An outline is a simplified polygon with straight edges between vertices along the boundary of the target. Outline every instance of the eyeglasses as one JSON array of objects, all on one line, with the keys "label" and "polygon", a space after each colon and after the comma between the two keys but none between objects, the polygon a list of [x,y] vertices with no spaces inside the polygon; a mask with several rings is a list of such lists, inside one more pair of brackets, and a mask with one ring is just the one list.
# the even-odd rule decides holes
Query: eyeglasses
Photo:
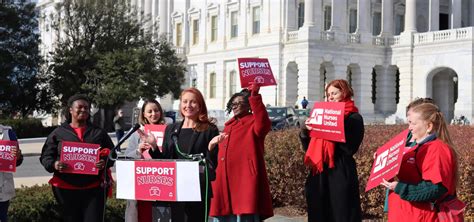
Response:
[{"label": "eyeglasses", "polygon": [[233,108],[239,106],[241,106],[245,104],[245,102],[233,102],[235,103],[231,103],[231,107]]}]

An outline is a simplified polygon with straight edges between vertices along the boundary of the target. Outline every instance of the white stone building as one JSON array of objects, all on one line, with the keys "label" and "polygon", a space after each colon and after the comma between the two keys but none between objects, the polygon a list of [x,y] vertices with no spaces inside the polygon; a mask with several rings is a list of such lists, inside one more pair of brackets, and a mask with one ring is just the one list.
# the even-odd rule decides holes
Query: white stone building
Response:
[{"label": "white stone building", "polygon": [[[268,58],[279,86],[264,87],[261,91],[266,104],[281,106],[299,105],[304,96],[311,101],[323,101],[324,84],[339,77],[349,80],[355,91],[355,102],[367,122],[383,122],[392,123],[405,118],[405,106],[416,97],[433,97],[449,121],[455,116],[465,115],[471,122],[474,118],[474,27],[474,0],[131,0],[131,5],[152,18],[149,23],[154,23],[158,30],[152,30],[157,34],[167,33],[181,55],[185,57],[188,65],[187,80],[183,87],[195,86],[203,92],[209,109],[223,109],[227,101],[233,93],[240,90],[240,85],[236,60],[241,57],[255,57]],[[50,49],[55,41],[48,28],[48,22],[45,18],[40,25],[45,50]],[[61,0],[39,0],[39,8],[46,13],[54,13],[54,4]],[[175,110],[178,103],[174,102]],[[168,109],[172,106],[169,102]]]}]

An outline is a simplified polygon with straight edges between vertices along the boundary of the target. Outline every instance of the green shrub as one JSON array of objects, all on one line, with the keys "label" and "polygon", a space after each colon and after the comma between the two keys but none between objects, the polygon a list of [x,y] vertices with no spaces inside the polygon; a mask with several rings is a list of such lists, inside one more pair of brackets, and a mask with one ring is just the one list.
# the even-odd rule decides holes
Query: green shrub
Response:
[{"label": "green shrub", "polygon": [[[19,189],[16,189],[16,197],[11,201],[8,213],[10,220],[17,222],[46,221],[53,222],[60,221],[60,210],[53,196],[51,186],[49,185],[44,185],[40,186],[36,185],[31,187],[23,187]],[[120,221],[124,221],[125,205],[127,201],[113,198],[109,198],[107,201],[105,214],[106,220],[111,222]]]},{"label": "green shrub", "polygon": [[[300,212],[305,212],[306,208],[304,193],[304,185],[308,171],[303,164],[304,153],[301,147],[298,136],[299,129],[288,129],[290,130],[271,132],[267,137],[265,143],[266,152],[265,155],[267,166],[274,207],[279,207],[288,206],[297,207]],[[375,188],[366,193],[365,190],[366,183],[369,176],[373,161],[373,154],[377,148],[402,131],[407,128],[407,125],[367,125],[365,128],[365,136],[358,153],[353,157],[356,159],[360,188],[361,206],[364,218],[381,218],[384,216],[383,209],[383,205],[385,198],[385,189],[381,187]],[[474,130],[469,126],[449,126],[449,130],[458,153],[459,171],[459,180],[457,189],[457,193],[460,199],[467,203],[465,214],[466,219],[474,219],[474,185],[474,156],[473,152],[474,142]]]},{"label": "green shrub", "polygon": [[27,138],[42,137],[46,137],[50,133],[57,127],[44,127],[39,119],[36,119],[31,118],[27,119],[0,119],[0,124],[11,126],[15,132],[18,138]]}]

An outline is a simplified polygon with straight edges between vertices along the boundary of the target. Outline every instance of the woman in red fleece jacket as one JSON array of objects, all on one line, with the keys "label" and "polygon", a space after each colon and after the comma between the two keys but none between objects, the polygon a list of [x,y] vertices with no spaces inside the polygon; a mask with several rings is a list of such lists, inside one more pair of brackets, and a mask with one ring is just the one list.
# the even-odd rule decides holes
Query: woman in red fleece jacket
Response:
[{"label": "woman in red fleece jacket", "polygon": [[264,141],[266,136],[271,129],[271,122],[269,118],[261,96],[258,92],[260,87],[254,82],[249,91],[245,89],[241,92],[233,95],[227,105],[227,112],[234,112],[234,117],[225,123],[225,127],[222,133],[214,138],[209,145],[209,149],[213,149],[216,144],[219,143],[218,160],[216,172],[216,180],[212,182],[213,196],[211,202],[210,216],[214,217],[214,221],[260,221],[273,216],[273,212],[269,185],[264,158]]}]

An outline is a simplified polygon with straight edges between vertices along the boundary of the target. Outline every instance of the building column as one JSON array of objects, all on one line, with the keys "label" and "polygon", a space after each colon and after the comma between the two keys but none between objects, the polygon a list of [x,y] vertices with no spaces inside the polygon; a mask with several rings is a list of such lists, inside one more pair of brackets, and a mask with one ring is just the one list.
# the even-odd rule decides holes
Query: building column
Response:
[{"label": "building column", "polygon": [[[308,56],[304,56],[302,57],[298,57],[302,60],[296,60],[298,67],[298,102],[305,96],[310,101],[321,101],[320,98],[324,97],[320,93],[319,87],[320,73],[319,71],[321,62],[318,58],[311,58]],[[298,106],[302,104],[298,103]],[[310,51],[307,52],[310,53]]]},{"label": "building column", "polygon": [[331,13],[331,24],[330,31],[334,31],[338,32],[342,31],[347,32],[346,28],[347,18],[347,1],[345,0],[332,0]]},{"label": "building column", "polygon": [[372,34],[370,30],[370,14],[371,8],[370,1],[364,0],[358,0],[357,4],[357,25],[356,34],[359,34],[361,43],[370,44],[372,43]]},{"label": "building column", "polygon": [[367,122],[370,122],[374,113],[374,105],[371,100],[372,96],[372,82],[371,77],[372,69],[372,65],[368,64],[360,64],[360,73],[357,73],[356,70],[353,70],[352,79],[352,87],[354,91],[354,101],[356,105],[359,109],[359,111],[364,118],[367,119]]},{"label": "building column", "polygon": [[304,3],[304,24],[302,24],[306,27],[310,27],[315,25],[314,22],[314,16],[313,12],[314,8],[314,0],[305,0]]},{"label": "building column", "polygon": [[319,40],[321,36],[320,32],[323,23],[322,22],[322,3],[321,1],[311,0],[305,0],[304,8],[305,14],[303,27],[300,28],[299,34],[303,39]]},{"label": "building column", "polygon": [[132,9],[135,9],[136,11],[137,1],[138,0],[131,0],[130,4]]},{"label": "building column", "polygon": [[160,20],[159,33],[161,35],[168,33],[168,1],[166,0],[160,0],[159,3],[159,16]]},{"label": "building column", "polygon": [[347,12],[347,0],[332,0],[331,15],[331,26],[329,30],[330,31],[334,33],[334,38],[336,42],[345,43],[347,42],[348,27],[347,26],[348,19]]},{"label": "building column", "polygon": [[393,14],[393,0],[382,0],[382,24],[381,31],[380,35],[385,36],[392,36],[393,34],[393,25],[394,21]]},{"label": "building column", "polygon": [[451,27],[449,28],[453,29],[460,28],[461,26],[462,7],[461,0],[451,0],[450,2],[451,4],[451,8],[450,15]]},{"label": "building column", "polygon": [[158,27],[159,27],[158,19],[157,19],[159,16],[159,5],[158,1],[154,0],[156,1],[152,1],[152,10],[151,19],[153,27],[152,28],[153,32],[153,36],[156,37],[158,36],[158,30],[155,29]]},{"label": "building column", "polygon": [[152,29],[153,22],[152,17],[152,11],[153,7],[152,0],[145,0],[144,10],[145,28],[146,30],[151,31]]},{"label": "building column", "polygon": [[439,29],[439,0],[430,0],[429,3],[429,31],[438,31]]},{"label": "building column", "polygon": [[416,25],[416,0],[406,0],[405,17],[405,28],[404,32],[410,33],[417,32]]}]

